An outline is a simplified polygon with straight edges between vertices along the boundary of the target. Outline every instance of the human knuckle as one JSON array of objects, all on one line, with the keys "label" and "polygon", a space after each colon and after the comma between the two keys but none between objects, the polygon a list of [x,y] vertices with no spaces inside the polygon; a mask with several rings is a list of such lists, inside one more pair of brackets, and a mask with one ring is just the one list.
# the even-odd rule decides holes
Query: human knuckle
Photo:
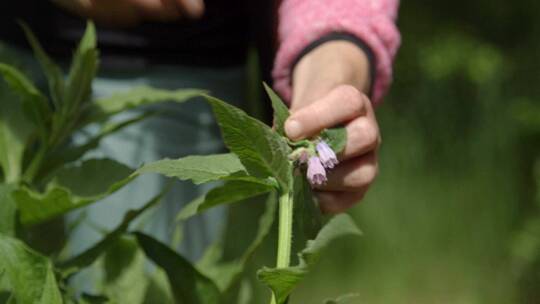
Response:
[{"label": "human knuckle", "polygon": [[373,149],[377,147],[379,143],[380,139],[378,128],[368,121],[366,121],[360,125],[359,130],[360,135],[361,139],[368,147]]},{"label": "human knuckle", "polygon": [[351,85],[343,85],[339,87],[339,93],[340,97],[345,105],[349,107],[349,111],[357,115],[361,114],[363,110],[364,103],[363,95],[358,89]]}]

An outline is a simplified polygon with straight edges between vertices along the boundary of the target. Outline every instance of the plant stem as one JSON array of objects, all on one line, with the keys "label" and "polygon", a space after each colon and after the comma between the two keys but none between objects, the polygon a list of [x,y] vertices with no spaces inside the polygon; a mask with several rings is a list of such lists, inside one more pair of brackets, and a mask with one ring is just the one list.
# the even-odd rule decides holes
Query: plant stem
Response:
[{"label": "plant stem", "polygon": [[[291,196],[289,192],[285,192],[287,193],[282,193],[279,199],[279,227],[278,238],[277,261],[277,268],[284,268],[290,265],[291,248],[292,240],[293,218],[293,201]],[[276,300],[273,293],[271,303],[275,304]]]},{"label": "plant stem", "polygon": [[277,263],[277,267],[280,268],[288,267],[290,263],[291,246],[292,236],[293,207],[293,203],[289,193],[285,193],[280,196],[279,201],[279,231],[278,242]]},{"label": "plant stem", "polygon": [[36,153],[27,169],[24,174],[23,179],[25,181],[29,183],[31,183],[35,177],[41,167],[43,161],[48,150],[46,145],[42,144]]}]

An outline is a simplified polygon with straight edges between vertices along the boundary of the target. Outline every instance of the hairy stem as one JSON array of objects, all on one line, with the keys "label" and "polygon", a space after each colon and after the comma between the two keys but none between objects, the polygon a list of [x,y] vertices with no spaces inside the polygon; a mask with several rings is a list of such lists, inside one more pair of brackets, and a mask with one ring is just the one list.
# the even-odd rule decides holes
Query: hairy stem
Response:
[{"label": "hairy stem", "polygon": [[[289,192],[285,192],[287,193],[282,193],[279,199],[279,227],[278,238],[277,261],[277,268],[284,268],[290,265],[291,248],[292,240],[293,218],[293,202],[292,197]],[[270,303],[275,304],[276,300],[274,294]]]}]

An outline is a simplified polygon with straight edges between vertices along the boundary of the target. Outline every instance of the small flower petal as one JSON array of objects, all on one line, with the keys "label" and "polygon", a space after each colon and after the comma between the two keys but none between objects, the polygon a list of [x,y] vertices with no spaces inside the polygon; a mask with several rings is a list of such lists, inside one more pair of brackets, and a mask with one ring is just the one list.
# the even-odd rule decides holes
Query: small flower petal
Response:
[{"label": "small flower petal", "polygon": [[308,162],[307,177],[311,185],[320,185],[324,184],[327,180],[325,168],[323,166],[320,159],[316,156],[313,156],[309,158]]},{"label": "small flower petal", "polygon": [[337,159],[337,157],[335,153],[327,143],[323,140],[321,140],[316,146],[317,152],[324,167],[329,169],[333,168],[339,163]]}]

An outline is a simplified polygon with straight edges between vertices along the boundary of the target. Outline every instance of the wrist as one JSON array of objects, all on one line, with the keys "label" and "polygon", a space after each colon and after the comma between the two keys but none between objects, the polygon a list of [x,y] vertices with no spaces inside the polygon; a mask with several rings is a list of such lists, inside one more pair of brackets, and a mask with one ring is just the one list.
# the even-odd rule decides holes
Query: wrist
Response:
[{"label": "wrist", "polygon": [[324,43],[311,50],[303,56],[301,58],[294,67],[292,78],[293,93],[292,106],[296,107],[299,102],[303,103],[312,101],[324,95],[337,86],[345,84],[351,85],[368,95],[371,86],[370,65],[369,56],[366,51],[353,42],[344,40],[331,40]]}]

